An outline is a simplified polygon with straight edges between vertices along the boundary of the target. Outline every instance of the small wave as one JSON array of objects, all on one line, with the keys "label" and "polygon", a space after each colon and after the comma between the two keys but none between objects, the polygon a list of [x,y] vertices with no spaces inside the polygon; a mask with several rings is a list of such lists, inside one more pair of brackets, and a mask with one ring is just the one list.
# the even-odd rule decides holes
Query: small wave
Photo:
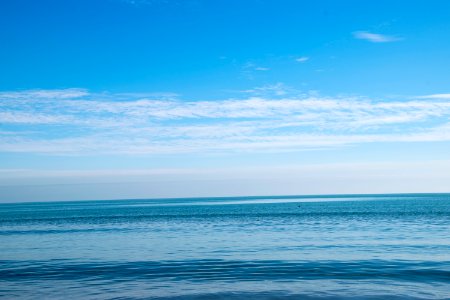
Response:
[{"label": "small wave", "polygon": [[[383,300],[387,299],[394,300],[418,300],[429,299],[427,298],[423,298],[410,296],[386,294],[362,296],[353,296],[321,295],[299,294],[286,293],[278,291],[274,292],[243,293],[239,292],[220,293],[210,294],[201,294],[185,295],[165,297],[156,297],[151,299],[158,300],[208,300],[212,299],[219,300],[246,300],[250,299],[267,300],[340,300]],[[441,298],[441,300],[449,300],[450,298]],[[131,299],[129,298],[115,298],[118,299]]]},{"label": "small wave", "polygon": [[350,261],[307,261],[303,262],[291,261],[262,260],[248,261],[210,260],[168,261],[110,262],[101,263],[89,262],[80,263],[64,260],[53,260],[51,261],[29,262],[1,261],[0,274],[0,281],[6,281],[40,279],[66,280],[94,278],[108,280],[166,279],[175,280],[210,281],[218,280],[223,281],[284,280],[346,279],[362,280],[366,279],[401,280],[423,282],[450,282],[449,262],[388,261],[380,260]]}]

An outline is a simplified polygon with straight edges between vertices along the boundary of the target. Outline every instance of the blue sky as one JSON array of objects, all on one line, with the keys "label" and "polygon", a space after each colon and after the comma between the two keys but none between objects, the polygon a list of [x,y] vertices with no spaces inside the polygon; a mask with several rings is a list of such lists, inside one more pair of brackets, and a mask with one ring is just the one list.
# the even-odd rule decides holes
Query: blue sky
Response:
[{"label": "blue sky", "polygon": [[450,166],[450,3],[446,1],[193,1],[157,0],[37,1],[5,0],[0,5],[0,201],[15,201],[200,196],[398,192],[449,192]]}]

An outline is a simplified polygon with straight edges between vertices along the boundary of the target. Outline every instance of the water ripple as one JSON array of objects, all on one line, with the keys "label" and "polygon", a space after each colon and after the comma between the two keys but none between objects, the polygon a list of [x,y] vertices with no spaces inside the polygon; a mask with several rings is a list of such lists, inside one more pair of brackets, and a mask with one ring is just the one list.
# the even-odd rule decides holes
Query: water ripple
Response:
[{"label": "water ripple", "polygon": [[226,281],[285,280],[346,279],[389,279],[428,282],[450,282],[450,261],[446,262],[393,261],[377,260],[355,261],[289,261],[267,260],[244,261],[234,260],[202,260],[180,261],[149,261],[127,262],[76,262],[61,260],[27,262],[19,261],[0,261],[0,281],[30,280],[35,279],[70,280],[87,280],[91,278],[110,280],[118,279],[123,280],[157,279],[186,280],[217,280]]}]

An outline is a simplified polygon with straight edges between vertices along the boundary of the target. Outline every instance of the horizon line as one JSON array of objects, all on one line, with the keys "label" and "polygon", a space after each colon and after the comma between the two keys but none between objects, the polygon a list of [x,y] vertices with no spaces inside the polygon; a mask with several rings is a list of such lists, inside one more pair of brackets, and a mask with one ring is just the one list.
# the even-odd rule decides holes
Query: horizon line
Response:
[{"label": "horizon line", "polygon": [[313,194],[269,195],[225,196],[210,196],[188,197],[170,197],[148,198],[131,198],[109,199],[96,199],[62,200],[32,201],[0,202],[0,205],[17,204],[27,204],[34,203],[32,204],[47,203],[58,203],[81,202],[95,202],[118,201],[139,201],[150,200],[154,201],[161,200],[191,200],[195,199],[202,200],[208,199],[215,200],[228,200],[245,198],[250,200],[253,199],[266,199],[270,198],[277,199],[290,199],[301,198],[305,199],[312,198],[335,198],[354,197],[369,196],[373,197],[390,196],[410,196],[415,195],[419,196],[434,195],[446,195],[450,196],[450,192],[438,193],[440,192],[422,192],[418,193],[371,193],[363,194],[365,193],[345,194]]}]

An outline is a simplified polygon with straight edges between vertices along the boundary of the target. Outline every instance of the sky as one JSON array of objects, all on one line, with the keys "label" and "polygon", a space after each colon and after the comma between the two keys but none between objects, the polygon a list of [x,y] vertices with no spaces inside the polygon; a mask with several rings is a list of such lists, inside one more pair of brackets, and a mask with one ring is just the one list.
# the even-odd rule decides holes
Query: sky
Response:
[{"label": "sky", "polygon": [[262,195],[450,192],[450,1],[362,1],[168,0],[5,0],[0,2],[0,202]]}]

